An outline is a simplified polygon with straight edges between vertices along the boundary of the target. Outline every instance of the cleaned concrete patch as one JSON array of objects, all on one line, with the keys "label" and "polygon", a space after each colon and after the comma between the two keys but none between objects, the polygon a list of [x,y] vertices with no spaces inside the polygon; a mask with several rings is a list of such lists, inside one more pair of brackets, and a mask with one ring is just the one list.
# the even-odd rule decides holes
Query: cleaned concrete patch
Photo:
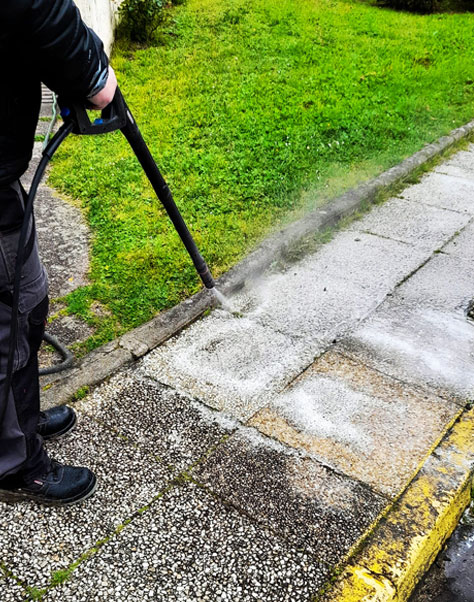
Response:
[{"label": "cleaned concrete patch", "polygon": [[250,420],[249,425],[256,427],[263,433],[293,447],[303,449],[314,454],[323,462],[387,495],[396,496],[410,479],[435,443],[440,438],[459,411],[456,405],[428,393],[403,384],[337,353],[327,352],[286,391],[274,399],[271,406],[262,410]]},{"label": "cleaned concrete patch", "polygon": [[[437,171],[425,175],[419,183],[405,189],[400,196],[406,200],[418,204],[424,204],[471,215],[474,215],[474,204],[473,200],[474,188],[474,183],[468,179],[459,177],[457,170],[461,164],[453,160],[448,163],[447,173],[440,173],[440,167]],[[449,172],[450,168],[456,170]]]},{"label": "cleaned concrete patch", "polygon": [[265,397],[279,390],[308,364],[312,358],[303,341],[283,335],[259,324],[247,317],[237,318],[221,310],[217,310],[145,357],[140,364],[139,372],[153,379],[172,386],[203,401],[211,407],[221,410],[233,417],[245,420],[265,404]]},{"label": "cleaned concrete patch", "polygon": [[466,312],[474,292],[474,274],[470,262],[455,256],[448,256],[443,253],[436,255],[425,265],[398,288],[390,303],[398,303],[400,307],[407,307],[421,309],[426,308],[449,312]]},{"label": "cleaned concrete patch", "polygon": [[47,585],[53,571],[63,569],[103,538],[109,535],[123,522],[160,492],[169,481],[170,475],[157,461],[85,416],[81,416],[76,430],[68,437],[49,444],[48,451],[53,458],[78,466],[87,466],[97,474],[98,488],[93,497],[81,504],[64,508],[42,507],[27,502],[11,505],[0,503],[0,561],[6,564],[15,575],[31,586],[41,587]]},{"label": "cleaned concrete patch", "polygon": [[[459,230],[467,224],[470,218],[470,214],[451,211],[423,203],[426,192],[424,187],[421,198],[415,202],[408,202],[415,199],[408,195],[406,199],[396,198],[391,199],[382,205],[373,209],[368,215],[351,226],[352,230],[367,231],[377,235],[404,242],[412,245],[417,249],[423,249],[431,252],[439,248],[444,244]],[[474,195],[474,184],[471,191]]]},{"label": "cleaned concrete patch", "polygon": [[136,378],[134,369],[118,374],[95,390],[91,395],[75,406],[82,411],[131,440],[145,451],[157,457],[175,472],[184,470],[201,457],[227,434],[235,429],[236,425],[221,414],[211,410],[193,399],[183,396],[166,386]]},{"label": "cleaned concrete patch", "polygon": [[268,276],[252,283],[248,288],[235,297],[235,304],[248,317],[266,326],[292,336],[305,337],[307,348],[316,352],[330,344],[379,305],[385,297],[407,274],[414,270],[427,259],[428,255],[405,244],[358,232],[341,232],[317,252],[289,268],[285,273]]},{"label": "cleaned concrete patch", "polygon": [[430,388],[437,394],[454,399],[463,404],[474,395],[474,326],[466,316],[474,289],[471,264],[464,260],[444,255],[437,255],[398,289],[396,293],[379,308],[372,316],[341,343],[343,349],[373,367],[404,381]]},{"label": "cleaned concrete patch", "polygon": [[247,517],[191,484],[170,491],[108,543],[93,557],[79,567],[65,585],[51,591],[47,601],[72,602],[126,600],[132,602],[151,600],[159,602],[208,602],[271,600],[290,602],[310,602],[327,577],[330,567],[319,564],[304,550],[292,548],[283,539],[256,525]]},{"label": "cleaned concrete patch", "polygon": [[[458,178],[465,181],[467,183],[474,183],[474,172],[470,172],[466,169],[461,166],[454,165],[449,163],[444,163],[434,169],[434,173],[450,176],[454,178]],[[469,202],[464,204],[466,210],[470,213],[470,206]]]},{"label": "cleaned concrete patch", "polygon": [[375,519],[387,503],[385,499],[358,483],[329,469],[306,454],[301,454],[261,435],[255,429],[243,429],[234,434],[226,443],[221,445],[206,463],[196,469],[195,478],[261,524],[279,533],[296,548],[303,548],[320,560],[332,564],[341,561],[350,548]]},{"label": "cleaned concrete patch", "polygon": [[467,400],[473,398],[474,384],[474,329],[462,313],[456,314],[432,310],[410,310],[392,305],[372,318],[341,344],[343,350],[378,370],[409,383],[432,389],[435,393],[464,405]]}]

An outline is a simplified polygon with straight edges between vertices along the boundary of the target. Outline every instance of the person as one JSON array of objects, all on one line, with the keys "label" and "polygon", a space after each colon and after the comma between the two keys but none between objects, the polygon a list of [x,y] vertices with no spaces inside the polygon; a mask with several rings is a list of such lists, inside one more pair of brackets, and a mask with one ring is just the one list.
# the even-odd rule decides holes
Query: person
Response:
[{"label": "person", "polygon": [[37,352],[41,343],[48,311],[47,276],[39,258],[34,221],[30,222],[22,274],[18,321],[18,336],[13,366],[14,370],[8,395],[2,386],[6,379],[15,258],[24,212],[26,194],[20,181],[31,159],[41,100],[41,81],[60,96],[86,103],[92,108],[102,109],[112,101],[117,83],[99,37],[82,22],[79,11],[72,0],[1,0],[0,5],[0,77],[3,85],[0,100],[0,404],[5,405],[0,430],[0,500],[11,501],[26,499],[46,504],[71,504],[85,499],[95,491],[96,477],[89,469],[61,464],[48,456],[42,441],[63,435],[75,425],[76,417],[71,407],[59,406],[40,413],[40,401]]}]

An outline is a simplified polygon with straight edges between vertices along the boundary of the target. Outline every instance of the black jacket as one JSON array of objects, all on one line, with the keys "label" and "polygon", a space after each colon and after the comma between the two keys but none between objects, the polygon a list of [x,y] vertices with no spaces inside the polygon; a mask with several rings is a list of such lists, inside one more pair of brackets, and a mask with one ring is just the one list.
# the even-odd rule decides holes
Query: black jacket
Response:
[{"label": "black jacket", "polygon": [[44,82],[48,87],[60,95],[82,100],[97,92],[106,84],[108,63],[101,40],[82,22],[78,9],[71,0],[0,0],[0,187],[20,177],[25,171],[30,160],[41,100],[40,81]]}]

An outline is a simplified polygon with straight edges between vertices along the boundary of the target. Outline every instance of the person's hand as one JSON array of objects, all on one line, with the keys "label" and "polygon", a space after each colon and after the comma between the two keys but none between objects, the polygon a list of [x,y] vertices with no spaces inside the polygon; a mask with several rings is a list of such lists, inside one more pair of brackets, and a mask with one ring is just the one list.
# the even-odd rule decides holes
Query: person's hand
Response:
[{"label": "person's hand", "polygon": [[89,98],[89,102],[92,109],[97,110],[102,110],[113,100],[117,86],[117,80],[113,69],[109,65],[109,72],[107,81],[103,89],[95,95]]}]

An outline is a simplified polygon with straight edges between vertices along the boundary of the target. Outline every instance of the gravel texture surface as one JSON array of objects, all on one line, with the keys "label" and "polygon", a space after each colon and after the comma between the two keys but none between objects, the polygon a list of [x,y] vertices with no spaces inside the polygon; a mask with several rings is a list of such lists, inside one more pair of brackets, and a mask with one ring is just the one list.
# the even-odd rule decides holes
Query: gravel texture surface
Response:
[{"label": "gravel texture surface", "polygon": [[294,549],[278,536],[258,526],[234,509],[223,504],[217,499],[193,485],[174,488],[100,550],[98,554],[78,568],[69,583],[48,594],[47,601],[74,602],[118,601],[141,602],[148,600],[163,602],[221,602],[273,600],[297,602],[310,601],[328,574],[328,568],[318,563],[303,549]]},{"label": "gravel texture surface", "polygon": [[152,500],[170,481],[170,473],[152,457],[87,417],[80,416],[77,427],[71,435],[48,445],[49,454],[58,460],[78,466],[87,466],[97,474],[98,486],[95,495],[81,504],[63,508],[43,507],[27,502],[11,505],[0,503],[0,560],[18,577],[32,586],[40,587],[48,584],[52,572],[66,567],[83,553],[95,545],[97,541],[109,535],[121,524],[138,510]]},{"label": "gravel texture surface", "polygon": [[197,479],[264,526],[276,531],[288,540],[296,548],[302,547],[324,562],[338,563],[386,504],[387,500],[360,484],[329,469],[306,454],[295,452],[276,442],[261,435],[254,429],[245,429],[236,433],[224,444],[220,446],[204,465],[196,470],[195,475]]},{"label": "gravel texture surface", "polygon": [[[48,273],[51,297],[63,296],[78,287],[87,283],[87,274],[89,267],[89,230],[80,210],[57,196],[57,194],[43,182],[38,191],[35,202],[35,214],[39,243],[40,255]],[[22,180],[24,186],[28,189],[35,169],[41,155],[42,143],[35,143],[32,160],[29,168]]]},{"label": "gravel texture surface", "polygon": [[234,430],[237,424],[189,397],[182,395],[164,385],[140,378],[134,368],[120,373],[99,387],[89,396],[77,405],[81,410],[128,438],[145,451],[154,454],[175,473],[184,470],[201,457],[227,434]]},{"label": "gravel texture surface", "polygon": [[13,579],[0,575],[0,594],[2,602],[19,602],[27,599],[24,591]]}]

